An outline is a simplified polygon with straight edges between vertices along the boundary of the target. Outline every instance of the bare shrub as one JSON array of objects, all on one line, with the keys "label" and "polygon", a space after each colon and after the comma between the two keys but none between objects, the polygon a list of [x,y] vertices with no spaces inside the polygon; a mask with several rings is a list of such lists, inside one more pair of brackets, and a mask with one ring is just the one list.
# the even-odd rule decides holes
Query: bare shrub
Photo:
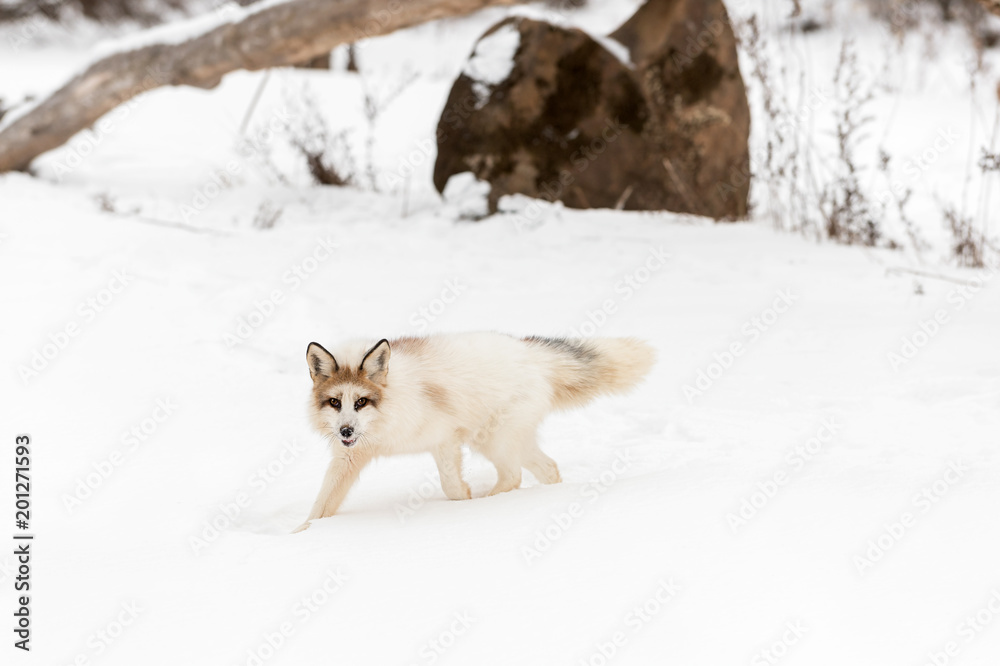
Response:
[{"label": "bare shrub", "polygon": [[308,90],[303,90],[297,105],[301,109],[293,115],[300,120],[290,128],[289,142],[305,161],[308,172],[316,184],[335,186],[346,186],[354,183],[356,171],[355,162],[351,152],[346,130],[335,134],[330,132],[314,98]]},{"label": "bare shrub", "polygon": [[[763,146],[754,149],[752,163],[755,187],[766,187],[767,213],[775,227],[845,244],[899,249],[906,238],[918,256],[929,247],[907,210],[913,192],[892,175],[890,154],[881,146],[872,160],[865,151],[874,120],[872,106],[877,96],[893,93],[889,71],[861,67],[856,46],[849,40],[842,43],[835,71],[832,100],[828,89],[818,88],[810,94],[805,72],[790,76],[781,60],[763,40],[755,16],[737,25],[740,46],[750,63],[748,82],[759,96],[762,113],[758,113],[755,121],[763,130]],[[814,141],[810,125],[819,114],[831,113],[834,117],[831,148]],[[809,39],[794,31],[786,39]],[[888,232],[890,223],[900,239],[893,239]]]},{"label": "bare shrub", "polygon": [[98,206],[98,207],[101,212],[112,213],[117,213],[117,208],[116,203],[113,197],[107,192],[101,192],[94,196],[94,200]]},{"label": "bare shrub", "polygon": [[1000,175],[1000,152],[994,148],[1000,137],[1000,87],[998,85],[997,94],[998,103],[994,115],[993,134],[990,147],[980,146],[980,155],[977,165],[985,179],[978,212],[979,225],[975,225],[971,216],[966,216],[956,210],[951,206],[944,206],[943,211],[946,225],[952,235],[952,254],[961,266],[982,267],[986,265],[987,256],[991,254],[994,259],[1000,259],[1000,241],[990,238],[990,223],[996,215],[995,208],[991,201],[994,174]]},{"label": "bare shrub", "polygon": [[910,34],[914,34],[926,41],[928,53],[934,53],[936,36],[942,24],[954,23],[959,24],[965,29],[976,52],[981,68],[984,49],[1000,46],[1000,33],[987,19],[988,13],[980,0],[863,0],[871,16],[877,20],[901,42]]},{"label": "bare shrub", "polygon": [[[766,52],[762,40],[757,16],[753,15],[748,19],[735,23],[734,30],[738,44],[751,61],[750,75],[758,86],[764,113],[758,121],[764,126],[765,144],[762,151],[752,153],[753,183],[764,183],[767,189],[767,213],[776,229],[803,233],[815,229],[812,216],[815,207],[799,184],[810,169],[810,147],[803,142],[799,119],[788,104],[789,96],[776,90],[772,55]],[[804,96],[805,83],[800,78],[800,98]]]},{"label": "bare shrub", "polygon": [[922,260],[922,253],[931,249],[931,245],[927,242],[917,224],[910,218],[907,209],[913,194],[913,189],[908,186],[893,194],[891,187],[893,179],[893,174],[890,166],[893,159],[884,149],[880,149],[879,154],[878,168],[886,182],[890,184],[890,189],[886,190],[880,204],[881,211],[886,214],[888,205],[885,200],[885,195],[895,203],[896,216],[912,248],[918,259]]},{"label": "bare shrub", "polygon": [[349,146],[346,140],[346,132],[341,132],[331,138],[321,136],[321,143],[313,144],[320,147],[312,148],[305,142],[293,140],[293,144],[300,152],[305,159],[310,174],[318,185],[345,186],[352,184],[354,177],[353,166],[349,172],[343,172],[329,156],[339,148],[342,154],[349,155]]},{"label": "bare shrub", "polygon": [[252,226],[257,229],[265,230],[273,228],[283,214],[283,209],[272,202],[268,200],[263,200],[259,206],[252,221]]},{"label": "bare shrub", "polygon": [[850,39],[842,44],[834,79],[837,151],[837,160],[833,166],[834,177],[821,191],[819,205],[825,221],[827,237],[845,244],[877,245],[883,238],[879,212],[861,185],[859,178],[859,164],[855,154],[859,143],[865,139],[865,128],[875,120],[867,109],[874,98],[872,87],[866,84],[858,65],[857,54]]},{"label": "bare shrub", "polygon": [[986,266],[986,258],[989,253],[1000,252],[999,248],[986,237],[985,233],[977,229],[972,218],[961,214],[953,205],[945,203],[943,207],[943,213],[946,224],[952,236],[952,254],[960,266],[972,268],[982,268]]},{"label": "bare shrub", "polygon": [[983,173],[994,172],[1000,172],[1000,152],[995,153],[991,152],[982,146],[980,158],[978,165]]}]

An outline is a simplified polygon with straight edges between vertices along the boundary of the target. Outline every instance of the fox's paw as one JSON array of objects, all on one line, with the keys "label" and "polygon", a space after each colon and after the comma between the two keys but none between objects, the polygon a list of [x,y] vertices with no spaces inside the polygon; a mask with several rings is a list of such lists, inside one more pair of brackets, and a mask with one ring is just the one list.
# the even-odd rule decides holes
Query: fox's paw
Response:
[{"label": "fox's paw", "polygon": [[307,521],[301,525],[294,530],[293,529],[292,534],[297,533],[304,531],[308,529],[310,525],[310,521]]},{"label": "fox's paw", "polygon": [[507,492],[519,488],[521,483],[520,479],[511,479],[499,481],[489,493],[488,496],[493,496]]},{"label": "fox's paw", "polygon": [[444,489],[447,497],[451,500],[464,500],[471,499],[471,491],[469,485],[463,482],[460,487],[456,488],[452,487]]}]

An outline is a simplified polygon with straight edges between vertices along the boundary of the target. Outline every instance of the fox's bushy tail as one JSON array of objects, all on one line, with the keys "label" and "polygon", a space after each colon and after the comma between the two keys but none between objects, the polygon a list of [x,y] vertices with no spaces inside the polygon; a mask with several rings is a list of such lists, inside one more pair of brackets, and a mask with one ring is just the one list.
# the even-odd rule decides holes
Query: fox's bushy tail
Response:
[{"label": "fox's bushy tail", "polygon": [[582,406],[598,396],[624,393],[639,383],[651,369],[656,359],[655,351],[648,343],[632,338],[592,338],[588,339],[531,337],[524,340],[529,344],[540,347],[549,352],[547,365],[550,370],[550,382],[553,390],[552,404],[555,409],[566,409]]}]

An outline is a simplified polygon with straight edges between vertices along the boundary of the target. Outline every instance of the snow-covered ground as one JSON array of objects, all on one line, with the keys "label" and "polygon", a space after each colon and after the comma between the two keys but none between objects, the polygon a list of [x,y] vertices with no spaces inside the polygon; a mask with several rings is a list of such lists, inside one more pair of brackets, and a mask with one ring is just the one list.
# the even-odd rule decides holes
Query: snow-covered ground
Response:
[{"label": "snow-covered ground", "polygon": [[[357,163],[364,163],[363,83],[344,72],[274,71],[243,137],[238,130],[264,74],[236,73],[215,90],[161,89],[135,99],[107,130],[38,159],[38,176],[0,176],[0,257],[4,478],[12,479],[14,435],[29,432],[33,442],[33,651],[26,655],[5,644],[3,663],[67,664],[610,664],[995,665],[1000,657],[1000,351],[999,271],[951,269],[942,240],[919,268],[946,280],[897,271],[918,267],[912,254],[820,244],[773,230],[765,220],[726,226],[684,216],[543,208],[527,226],[512,212],[477,223],[456,221],[459,202],[441,203],[430,184],[433,130],[450,86],[479,35],[507,11],[491,11],[374,40],[360,49],[368,91],[386,95],[419,73],[376,121],[373,159],[381,192],[311,186],[281,137],[303,117],[295,101],[308,88],[332,132],[349,129]],[[466,474],[477,500],[446,501],[431,457],[379,461],[365,472],[340,513],[292,537],[318,490],[327,452],[306,424],[306,343],[352,336],[378,337],[471,329],[528,334],[633,335],[656,346],[660,362],[638,391],[549,419],[541,432],[542,447],[561,465],[563,484],[541,487],[527,473],[521,490],[485,499],[495,474],[486,461],[466,455]],[[900,154],[918,150],[951,117],[964,142],[922,170],[919,190],[948,193],[962,186],[970,99],[914,80],[894,113]],[[43,91],[80,66],[89,45],[36,35],[16,52],[0,38],[4,100]],[[573,20],[604,32],[628,16],[637,2],[593,2]],[[3,613],[14,609],[12,545],[0,559]],[[963,63],[960,55],[932,60],[921,75],[930,81]],[[837,37],[820,33],[816,58],[836,56]],[[253,227],[262,206],[281,215],[270,230]],[[876,30],[856,35],[877,52]],[[940,217],[923,210],[930,237]]]}]

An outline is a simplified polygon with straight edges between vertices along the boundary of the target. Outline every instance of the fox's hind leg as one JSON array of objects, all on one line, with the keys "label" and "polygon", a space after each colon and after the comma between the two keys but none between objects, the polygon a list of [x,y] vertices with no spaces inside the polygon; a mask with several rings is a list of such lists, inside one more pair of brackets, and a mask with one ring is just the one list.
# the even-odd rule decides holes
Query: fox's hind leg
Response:
[{"label": "fox's hind leg", "polygon": [[487,442],[482,442],[478,449],[497,469],[498,479],[496,484],[489,494],[491,496],[512,490],[520,487],[523,449],[527,438],[534,436],[534,429],[505,427],[498,430]]},{"label": "fox's hind leg", "polygon": [[462,477],[462,457],[461,440],[457,438],[453,439],[439,446],[433,453],[439,471],[442,488],[448,498],[454,500],[471,499],[471,492],[469,487]]},{"label": "fox's hind leg", "polygon": [[530,448],[525,446],[523,465],[529,471],[543,484],[552,484],[561,482],[561,476],[556,462],[540,450],[533,436]]},{"label": "fox's hind leg", "polygon": [[520,487],[521,481],[521,468],[519,464],[504,456],[491,457],[487,456],[496,467],[498,474],[498,479],[496,484],[488,495],[491,496],[506,492]]}]

